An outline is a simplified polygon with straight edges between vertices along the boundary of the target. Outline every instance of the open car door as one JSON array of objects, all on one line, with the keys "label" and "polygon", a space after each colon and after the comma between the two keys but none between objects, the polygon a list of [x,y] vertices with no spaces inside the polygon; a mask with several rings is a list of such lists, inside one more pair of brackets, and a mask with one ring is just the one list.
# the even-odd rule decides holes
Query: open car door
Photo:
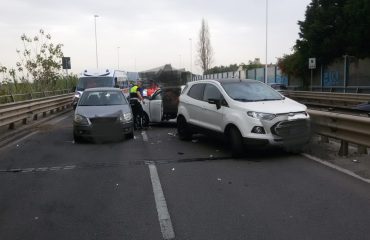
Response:
[{"label": "open car door", "polygon": [[161,90],[157,90],[152,96],[149,101],[149,112],[150,116],[149,117],[151,122],[160,122],[162,121],[163,113],[163,107],[162,92]]}]

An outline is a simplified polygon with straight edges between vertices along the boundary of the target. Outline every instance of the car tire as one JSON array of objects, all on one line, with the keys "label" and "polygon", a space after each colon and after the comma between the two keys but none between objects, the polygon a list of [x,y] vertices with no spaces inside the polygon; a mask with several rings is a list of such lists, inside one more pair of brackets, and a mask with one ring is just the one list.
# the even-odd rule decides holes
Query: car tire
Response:
[{"label": "car tire", "polygon": [[177,119],[177,129],[178,135],[180,139],[181,140],[191,140],[192,136],[192,133],[186,120],[183,116],[179,116]]},{"label": "car tire", "polygon": [[130,133],[124,135],[125,137],[125,139],[133,139],[134,137],[134,132],[130,132]]},{"label": "car tire", "polygon": [[73,133],[74,142],[76,143],[80,143],[83,142],[83,138],[75,133]]},{"label": "car tire", "polygon": [[234,158],[238,158],[242,156],[243,152],[243,141],[242,136],[240,132],[237,128],[233,127],[229,130],[228,135],[228,137],[231,149],[232,157]]},{"label": "car tire", "polygon": [[142,123],[142,127],[145,128],[149,127],[149,115],[148,117],[147,113],[144,112],[143,115]]}]

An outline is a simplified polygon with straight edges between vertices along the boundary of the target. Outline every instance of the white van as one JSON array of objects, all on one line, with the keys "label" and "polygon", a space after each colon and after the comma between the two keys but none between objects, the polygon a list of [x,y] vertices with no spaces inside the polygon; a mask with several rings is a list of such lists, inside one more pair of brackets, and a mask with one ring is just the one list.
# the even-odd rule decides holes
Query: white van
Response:
[{"label": "white van", "polygon": [[75,107],[82,94],[85,89],[99,87],[119,87],[127,98],[129,95],[129,84],[127,76],[127,72],[120,70],[105,69],[107,70],[92,70],[94,71],[85,70],[81,75],[78,81],[76,88],[75,95],[73,101],[73,107]]}]

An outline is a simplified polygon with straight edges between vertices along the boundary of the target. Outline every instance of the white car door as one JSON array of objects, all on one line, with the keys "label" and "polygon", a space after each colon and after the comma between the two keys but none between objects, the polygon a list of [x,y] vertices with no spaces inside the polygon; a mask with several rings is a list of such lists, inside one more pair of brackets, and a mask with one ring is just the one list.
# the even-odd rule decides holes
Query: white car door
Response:
[{"label": "white car door", "polygon": [[161,122],[163,117],[163,109],[162,92],[163,91],[159,90],[153,94],[149,101],[149,110],[148,108],[150,122]]},{"label": "white car door", "polygon": [[[211,84],[206,84],[204,91],[203,102],[204,100],[203,107],[203,112],[200,119],[207,128],[218,132],[222,132],[223,130],[223,120],[225,112],[225,108],[227,104],[218,88],[215,85]],[[209,103],[209,99],[215,100],[218,101],[218,104],[213,103]]]}]

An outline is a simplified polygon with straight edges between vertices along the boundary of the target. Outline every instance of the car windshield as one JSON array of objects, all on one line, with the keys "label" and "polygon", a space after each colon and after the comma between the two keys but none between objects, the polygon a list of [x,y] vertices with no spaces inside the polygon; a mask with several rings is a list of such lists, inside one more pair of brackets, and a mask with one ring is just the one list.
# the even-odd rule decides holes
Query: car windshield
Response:
[{"label": "car windshield", "polygon": [[104,87],[113,87],[113,78],[111,77],[83,77],[81,78],[80,78],[78,83],[77,88],[78,91],[82,91],[89,88]]},{"label": "car windshield", "polygon": [[268,101],[281,100],[285,98],[277,92],[266,85],[262,83],[255,81],[257,82],[239,82],[223,83],[222,86],[228,95],[233,99],[237,101],[245,102]]},{"label": "car windshield", "polygon": [[128,104],[126,99],[120,91],[90,91],[88,92],[84,92],[79,102],[78,106],[100,106],[119,105],[123,105]]}]

